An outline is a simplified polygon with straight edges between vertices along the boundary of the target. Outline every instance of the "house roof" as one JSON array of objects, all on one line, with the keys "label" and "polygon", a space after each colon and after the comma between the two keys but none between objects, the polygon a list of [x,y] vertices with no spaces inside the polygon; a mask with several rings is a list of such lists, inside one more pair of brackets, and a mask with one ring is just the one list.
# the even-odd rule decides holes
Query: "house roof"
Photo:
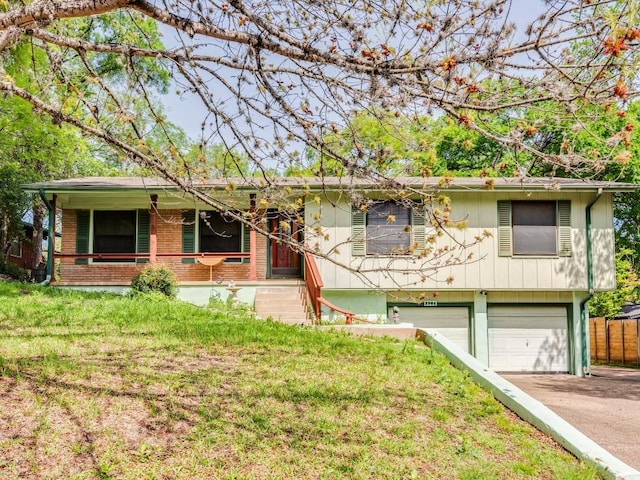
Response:
[{"label": "house roof", "polygon": [[631,304],[629,305],[622,306],[619,313],[615,315],[615,319],[636,319],[640,318],[640,304]]},{"label": "house roof", "polygon": [[[22,222],[24,230],[27,232],[28,236],[30,236],[32,231],[34,227],[32,222],[30,222],[23,220]],[[49,231],[48,227],[44,227],[42,228],[43,234],[43,239],[47,240],[49,232]],[[58,231],[56,231],[56,237],[57,237],[61,238],[62,234]]]},{"label": "house roof", "polygon": [[[425,189],[438,188],[450,190],[521,191],[595,191],[600,189],[604,191],[619,192],[636,191],[640,186],[629,183],[562,178],[532,177],[510,178],[442,177],[398,177],[386,182],[378,180],[347,177],[280,177],[267,180],[261,177],[242,179],[212,179],[205,182],[193,182],[194,187],[211,188],[225,188],[232,182],[235,189],[254,191],[277,187],[308,188],[316,190],[333,190],[355,188],[366,190],[383,190],[393,188],[404,188]],[[43,190],[49,193],[58,193],[80,191],[141,191],[175,190],[179,188],[173,183],[161,178],[145,177],[85,177],[80,178],[28,184],[22,187],[27,191],[38,191]]]}]

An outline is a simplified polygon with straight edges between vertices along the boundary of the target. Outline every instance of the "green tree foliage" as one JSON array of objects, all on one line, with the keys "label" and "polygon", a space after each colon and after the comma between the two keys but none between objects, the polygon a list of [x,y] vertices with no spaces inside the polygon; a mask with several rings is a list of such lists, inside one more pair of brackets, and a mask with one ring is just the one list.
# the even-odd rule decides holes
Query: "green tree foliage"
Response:
[{"label": "green tree foliage", "polygon": [[17,162],[6,160],[0,148],[0,177],[2,181],[0,188],[0,260],[6,260],[12,243],[15,239],[22,240],[24,233],[22,226],[22,218],[29,206],[29,200],[25,195],[20,188],[23,178],[20,170],[20,166]]},{"label": "green tree foliage", "polygon": [[76,129],[67,125],[55,125],[50,117],[36,114],[30,104],[18,98],[0,98],[0,177],[3,181],[0,185],[0,195],[3,199],[1,207],[3,220],[3,252],[7,250],[7,245],[22,229],[22,218],[28,209],[32,208],[32,219],[34,228],[32,269],[36,267],[42,256],[42,236],[43,222],[46,212],[45,207],[38,198],[31,199],[19,189],[21,184],[46,180],[98,174],[106,174],[109,170],[103,163],[91,156],[89,143],[80,135]]},{"label": "green tree foliage", "polygon": [[[325,142],[329,149],[336,152],[341,156],[349,158],[352,163],[361,165],[365,168],[373,168],[387,175],[416,175],[429,176],[442,173],[442,166],[438,161],[431,134],[432,122],[427,119],[410,118],[384,112],[380,114],[362,113],[355,116],[348,126],[341,130],[332,132],[325,136]],[[346,170],[342,163],[327,157],[321,157],[312,163],[312,170],[329,175],[344,175]]]},{"label": "green tree foliage", "polygon": [[633,266],[632,257],[632,251],[628,249],[620,249],[616,255],[616,277],[617,289],[614,291],[597,293],[589,302],[589,311],[591,316],[612,318],[619,312],[621,307],[626,304],[638,302],[639,296],[640,280]]}]

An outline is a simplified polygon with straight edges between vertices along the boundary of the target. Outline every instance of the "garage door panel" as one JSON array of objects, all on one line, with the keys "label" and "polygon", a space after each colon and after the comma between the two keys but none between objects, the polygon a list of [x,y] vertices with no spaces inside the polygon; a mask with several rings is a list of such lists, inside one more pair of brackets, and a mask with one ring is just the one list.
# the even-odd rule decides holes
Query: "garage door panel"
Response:
[{"label": "garage door panel", "polygon": [[400,307],[400,322],[411,322],[416,328],[429,328],[434,329],[459,346],[464,349],[465,352],[469,352],[469,311],[467,307]]},{"label": "garage door panel", "polygon": [[489,366],[498,371],[536,371],[543,372],[568,371],[568,356],[567,323],[566,308],[559,306],[534,306],[522,307],[490,306],[488,312]]}]

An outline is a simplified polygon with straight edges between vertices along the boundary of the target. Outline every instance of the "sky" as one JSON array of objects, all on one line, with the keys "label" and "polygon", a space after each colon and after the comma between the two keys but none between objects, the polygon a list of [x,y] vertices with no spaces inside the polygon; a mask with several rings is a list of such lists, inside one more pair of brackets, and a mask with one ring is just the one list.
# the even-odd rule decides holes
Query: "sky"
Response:
[{"label": "sky", "polygon": [[[167,95],[160,97],[166,110],[169,120],[183,129],[192,140],[198,140],[201,134],[201,124],[207,113],[199,98],[188,94],[176,95],[177,88],[174,84]],[[513,0],[510,12],[510,18],[517,23],[520,38],[524,38],[524,29],[544,11],[544,3],[539,0]],[[166,47],[170,48],[181,44],[174,29],[160,25],[160,29]]]}]

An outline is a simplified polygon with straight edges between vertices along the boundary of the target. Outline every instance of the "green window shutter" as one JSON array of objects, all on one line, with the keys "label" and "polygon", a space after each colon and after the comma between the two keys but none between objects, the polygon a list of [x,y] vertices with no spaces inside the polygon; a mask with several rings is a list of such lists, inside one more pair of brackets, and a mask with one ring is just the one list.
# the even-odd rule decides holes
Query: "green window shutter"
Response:
[{"label": "green window shutter", "polygon": [[511,207],[511,201],[498,201],[498,256],[512,256],[512,230]]},{"label": "green window shutter", "polygon": [[351,249],[352,256],[366,256],[366,213],[358,208],[352,207],[352,214]]},{"label": "green window shutter", "polygon": [[[195,210],[186,210],[182,212],[182,253],[195,253],[195,230],[196,232],[195,223]],[[188,264],[195,263],[195,258],[183,258],[182,263]]]},{"label": "green window shutter", "polygon": [[426,248],[426,242],[425,238],[426,234],[424,205],[420,204],[411,211],[412,238],[412,242],[418,254]]},{"label": "green window shutter", "polygon": [[[76,212],[76,253],[84,254],[89,253],[90,221],[90,211],[86,210],[80,210]],[[87,264],[89,263],[87,258],[75,258],[75,264]]]},{"label": "green window shutter", "polygon": [[[150,253],[150,214],[148,210],[138,210],[137,225],[137,253]],[[139,258],[135,261],[138,263],[149,263],[149,258]]]},{"label": "green window shutter", "polygon": [[[245,224],[242,224],[242,253],[246,253],[250,252],[250,227]],[[244,258],[241,262],[246,264],[250,263],[250,258]]]},{"label": "green window shutter", "polygon": [[572,255],[572,243],[571,220],[571,202],[566,200],[562,200],[557,203],[558,209],[558,255],[564,257],[568,257]]}]

